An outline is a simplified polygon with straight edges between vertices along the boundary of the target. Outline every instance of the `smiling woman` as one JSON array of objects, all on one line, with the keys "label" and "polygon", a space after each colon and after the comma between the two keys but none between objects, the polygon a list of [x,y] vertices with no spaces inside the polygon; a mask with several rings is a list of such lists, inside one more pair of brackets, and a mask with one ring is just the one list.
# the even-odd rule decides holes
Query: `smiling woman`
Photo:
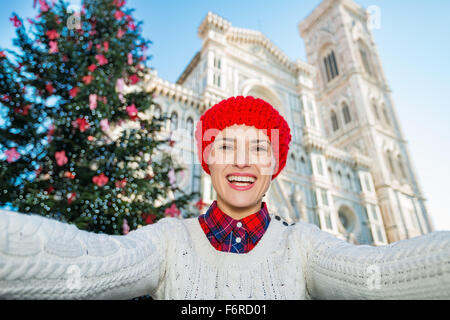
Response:
[{"label": "smiling woman", "polygon": [[[291,138],[289,126],[283,117],[267,102],[251,97],[234,97],[223,101],[206,111],[197,124],[195,135],[198,146],[198,156],[206,173],[210,175],[218,197],[203,215],[190,219],[165,218],[122,236],[110,236],[82,231],[73,226],[39,216],[0,210],[0,299],[104,299],[108,298],[127,299],[149,294],[156,299],[427,299],[450,299],[450,231],[438,231],[385,246],[354,245],[339,239],[312,224],[301,222],[290,225],[269,211],[262,199],[270,184],[285,166]],[[351,223],[343,222],[350,229]]]},{"label": "smiling woman", "polygon": [[[255,213],[260,209],[263,196],[268,189],[270,184],[276,162],[271,149],[271,144],[268,138],[262,131],[250,126],[242,125],[234,125],[224,130],[219,134],[220,138],[216,139],[210,153],[208,161],[212,184],[217,194],[217,201],[218,207],[235,219],[242,219],[251,214]],[[253,137],[257,137],[257,139],[250,139]]]}]

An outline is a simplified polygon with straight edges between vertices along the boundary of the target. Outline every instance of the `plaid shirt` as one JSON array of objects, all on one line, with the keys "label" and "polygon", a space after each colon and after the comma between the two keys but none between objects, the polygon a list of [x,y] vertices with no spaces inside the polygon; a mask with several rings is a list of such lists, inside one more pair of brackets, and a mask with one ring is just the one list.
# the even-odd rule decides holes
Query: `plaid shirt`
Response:
[{"label": "plaid shirt", "polygon": [[265,202],[262,202],[261,209],[257,212],[240,220],[236,220],[219,210],[216,199],[211,205],[205,214],[200,215],[198,219],[204,232],[212,245],[216,248],[216,250],[235,253],[246,253],[253,249],[266,231],[270,221],[269,213]]}]

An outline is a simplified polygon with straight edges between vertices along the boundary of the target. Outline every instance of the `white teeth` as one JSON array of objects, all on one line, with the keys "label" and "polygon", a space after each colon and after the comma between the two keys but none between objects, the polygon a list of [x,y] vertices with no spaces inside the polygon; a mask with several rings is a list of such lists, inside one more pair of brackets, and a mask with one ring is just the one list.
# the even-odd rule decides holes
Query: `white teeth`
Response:
[{"label": "white teeth", "polygon": [[239,186],[248,186],[249,184],[248,183],[238,182],[233,182],[234,185]]},{"label": "white teeth", "polygon": [[235,181],[242,182],[248,182],[253,183],[256,179],[254,177],[246,176],[228,176],[227,179],[231,182]]}]

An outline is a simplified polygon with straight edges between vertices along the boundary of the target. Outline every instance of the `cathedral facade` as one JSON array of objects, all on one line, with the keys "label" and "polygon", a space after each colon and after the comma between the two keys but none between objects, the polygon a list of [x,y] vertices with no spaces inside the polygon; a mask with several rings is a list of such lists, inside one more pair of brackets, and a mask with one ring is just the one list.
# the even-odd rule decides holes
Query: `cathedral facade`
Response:
[{"label": "cathedral facade", "polygon": [[228,21],[210,11],[198,28],[198,36],[203,40],[203,45],[174,84],[160,78],[154,70],[149,72],[145,82],[145,89],[154,93],[157,104],[152,110],[153,114],[165,114],[170,117],[165,130],[176,142],[174,157],[185,169],[177,178],[182,190],[201,192],[204,203],[210,203],[216,198],[209,176],[202,171],[198,158],[194,136],[195,125],[204,111],[216,103],[231,96],[248,95],[264,99],[276,108],[288,122],[291,129],[292,140],[286,167],[272,183],[264,199],[270,212],[280,215],[288,222],[305,221],[316,224],[322,229],[355,244],[382,245],[428,233],[434,230],[426,208],[425,202],[400,124],[372,35],[367,23],[369,18],[366,10],[350,0],[323,0],[298,26],[300,35],[305,43],[307,61],[292,61],[261,32],[235,27]]}]

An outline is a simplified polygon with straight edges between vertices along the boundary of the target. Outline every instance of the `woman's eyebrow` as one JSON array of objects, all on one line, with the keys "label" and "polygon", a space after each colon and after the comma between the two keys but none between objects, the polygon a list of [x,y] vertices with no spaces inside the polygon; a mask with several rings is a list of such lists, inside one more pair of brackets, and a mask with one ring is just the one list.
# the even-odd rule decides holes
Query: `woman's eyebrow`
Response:
[{"label": "woman's eyebrow", "polygon": [[220,138],[214,141],[220,142],[223,141],[234,142],[235,139],[227,138]]},{"label": "woman's eyebrow", "polygon": [[[233,138],[220,138],[215,140],[217,142],[226,141],[231,142],[235,142],[236,139],[235,138],[231,139]],[[270,141],[262,139],[254,139],[256,140],[252,140],[251,143],[261,143],[265,142],[269,144],[270,144]]]},{"label": "woman's eyebrow", "polygon": [[271,143],[267,140],[255,139],[257,140],[252,140],[251,143],[258,143],[265,142],[269,144]]}]

